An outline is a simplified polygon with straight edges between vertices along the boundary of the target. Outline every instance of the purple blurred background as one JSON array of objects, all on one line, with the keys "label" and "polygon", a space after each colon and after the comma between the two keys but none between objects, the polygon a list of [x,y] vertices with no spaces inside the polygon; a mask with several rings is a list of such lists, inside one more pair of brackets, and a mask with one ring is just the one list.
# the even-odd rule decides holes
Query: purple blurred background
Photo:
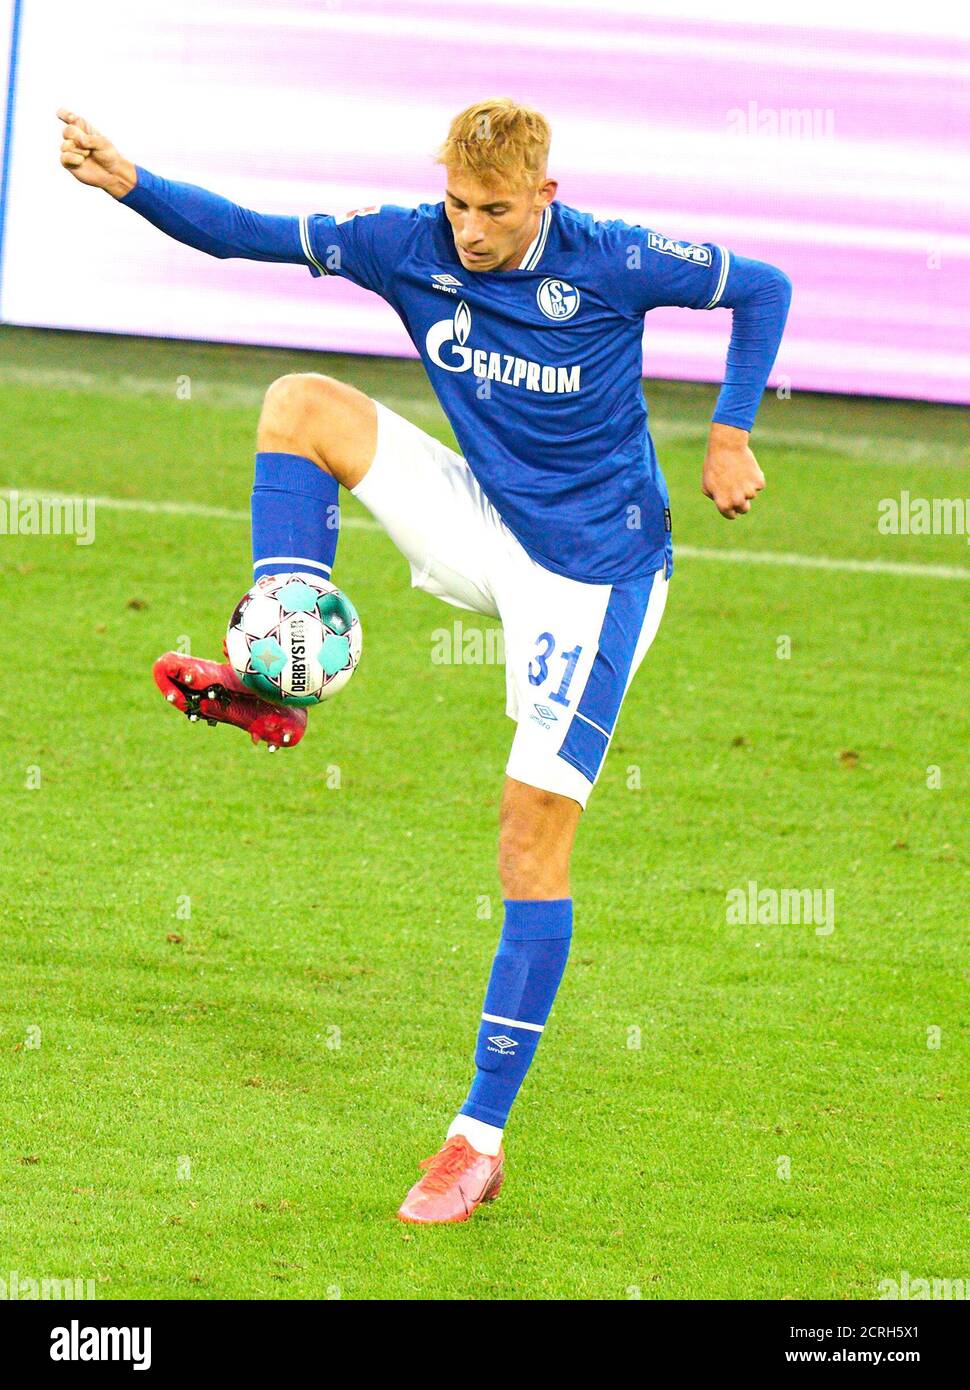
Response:
[{"label": "purple blurred background", "polygon": [[[431,158],[453,113],[476,98],[506,94],[542,108],[554,125],[552,168],[563,202],[776,262],[796,285],[790,324],[773,379],[805,388],[970,402],[970,187],[967,152],[970,41],[966,20],[934,18],[937,34],[912,33],[922,19],[873,13],[868,23],[896,26],[895,32],[840,26],[838,5],[821,5],[815,30],[780,21],[768,5],[740,4],[729,21],[716,6],[679,7],[628,0],[517,4],[502,0],[343,0],[337,3],[176,0],[159,10],[101,0],[92,22],[79,23],[59,0],[24,0],[0,297],[0,318],[16,323],[393,354],[412,353],[397,316],[376,298],[337,280],[315,281],[302,269],[214,261],[173,243],[107,198],[79,187],[58,167],[56,108],[64,103],[90,117],[129,157],[167,176],[198,182],[265,212],[342,211],[364,203],[437,201],[443,176]],[[645,371],[649,376],[716,381],[721,374],[730,316],[662,309],[646,319]],[[0,21],[9,29],[10,0],[0,0]]]}]

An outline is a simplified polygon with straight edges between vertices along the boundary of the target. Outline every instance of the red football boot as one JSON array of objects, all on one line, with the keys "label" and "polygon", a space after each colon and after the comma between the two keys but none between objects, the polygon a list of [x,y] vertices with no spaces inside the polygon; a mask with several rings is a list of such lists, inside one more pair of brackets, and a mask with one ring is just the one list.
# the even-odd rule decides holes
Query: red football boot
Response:
[{"label": "red football boot", "polygon": [[504,1150],[496,1156],[484,1155],[475,1150],[463,1135],[454,1135],[436,1154],[419,1163],[425,1174],[411,1189],[396,1215],[405,1222],[424,1224],[458,1222],[466,1220],[482,1202],[489,1202],[497,1198],[504,1179]]},{"label": "red football boot", "polygon": [[265,742],[272,753],[282,746],[293,747],[302,739],[307,725],[307,711],[303,708],[278,705],[260,697],[244,686],[230,665],[167,652],[154,663],[153,674],[156,684],[168,701],[194,721],[203,718],[211,725],[227,723],[248,731],[254,743]]}]

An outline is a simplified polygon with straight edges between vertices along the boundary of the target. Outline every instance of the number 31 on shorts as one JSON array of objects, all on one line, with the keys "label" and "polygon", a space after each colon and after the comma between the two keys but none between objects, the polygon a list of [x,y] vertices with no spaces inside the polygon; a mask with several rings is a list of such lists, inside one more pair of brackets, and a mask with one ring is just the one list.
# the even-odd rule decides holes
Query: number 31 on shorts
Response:
[{"label": "number 31 on shorts", "polygon": [[[564,663],[561,679],[558,689],[548,695],[549,701],[569,707],[568,689],[583,648],[578,645],[567,651],[556,652],[556,640],[550,632],[543,632],[535,639],[537,650],[529,665],[528,677],[532,686],[541,686],[550,675],[550,661],[556,658]],[[558,673],[558,669],[554,669],[552,673],[553,680]]]}]

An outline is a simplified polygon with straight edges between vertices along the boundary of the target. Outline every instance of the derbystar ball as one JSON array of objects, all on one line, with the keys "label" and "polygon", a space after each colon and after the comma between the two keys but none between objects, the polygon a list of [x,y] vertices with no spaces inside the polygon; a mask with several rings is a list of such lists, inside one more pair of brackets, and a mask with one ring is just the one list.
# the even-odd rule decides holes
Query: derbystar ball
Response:
[{"label": "derbystar ball", "polygon": [[305,572],[261,577],[238,604],[232,616],[226,636],[226,650],[230,664],[247,687],[270,700],[287,705],[308,706],[333,697],[346,685],[358,665],[362,643],[361,623],[352,602],[339,589],[321,577]]}]

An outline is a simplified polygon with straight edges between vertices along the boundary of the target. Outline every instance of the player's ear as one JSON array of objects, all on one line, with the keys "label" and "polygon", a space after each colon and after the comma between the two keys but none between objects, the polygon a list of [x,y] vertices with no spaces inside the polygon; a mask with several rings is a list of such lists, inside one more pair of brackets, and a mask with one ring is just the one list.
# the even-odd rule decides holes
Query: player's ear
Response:
[{"label": "player's ear", "polygon": [[555,198],[558,187],[557,181],[549,179],[545,179],[538,185],[537,192],[537,207],[543,208],[552,202]]}]

